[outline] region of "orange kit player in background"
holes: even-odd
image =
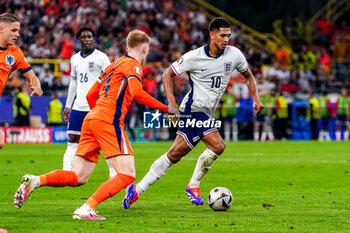
[[[102,184],[90,198],[79,208],[73,213],[73,219],[104,220],[105,218],[97,215],[94,210],[97,205],[103,201],[113,196],[119,192],[134,181],[135,177],[135,169],[133,153],[127,134],[124,129],[124,118],[133,99],[147,106],[178,116],[179,112],[177,108],[169,107],[159,102],[143,90],[141,78],[143,73],[141,63],[148,54],[150,39],[143,31],[135,30],[128,34],[126,41],[127,45],[127,54],[110,64],[101,75],[98,80],[89,91],[87,95],[88,102],[92,110],[88,113],[84,120],[81,133],[81,137],[73,165],[73,171],[55,170],[50,173],[39,176],[29,175],[24,175],[22,179],[21,184],[15,195],[14,203],[17,208],[20,208],[31,193],[37,188],[44,186],[52,186],[56,187],[69,186],[75,187],[86,183],[97,162],[101,149],[104,155],[105,159],[109,160],[118,174],[116,176]]]
[[[36,95],[40,96],[44,92],[42,92],[39,79],[37,78],[30,65],[26,60],[20,48],[14,45],[18,38],[19,37],[20,25],[18,18],[14,15],[9,13],[5,13],[0,15],[0,97],[13,70],[20,69],[22,73],[29,83],[32,90],[31,96]],[[0,150],[4,145],[4,137],[0,132]]]

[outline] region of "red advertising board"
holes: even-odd
[[[52,128],[50,127],[0,127],[0,133],[3,133],[5,140],[5,144],[42,144],[51,143],[52,141]]]

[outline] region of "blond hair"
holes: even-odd
[[[19,22],[19,21],[18,17],[10,13],[4,13],[0,15],[0,23],[5,22],[3,23],[8,23]]]
[[[128,35],[126,39],[126,43],[129,48],[134,48],[144,43],[150,44],[150,37],[144,32],[140,30],[132,30]]]

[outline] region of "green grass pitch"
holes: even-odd
[[[14,232],[168,232],[350,232],[350,144],[342,142],[270,142],[266,143],[239,142],[228,143],[224,154],[217,160],[201,183],[201,193],[205,200],[210,190],[217,186],[227,187],[233,193],[234,199],[232,207],[227,212],[216,212],[210,209],[207,204],[200,206],[192,205],[184,192],[185,187],[191,176],[198,156],[205,148],[204,144],[200,144],[180,162],[172,167],[166,175],[154,185],[149,188],[129,210],[124,210],[121,205],[125,190],[98,206],[99,214],[107,218],[107,221],[77,221],[72,219],[73,211],[84,202],[108,176],[107,165],[101,157],[87,184],[76,188],[67,187],[63,188],[44,187],[35,191],[21,209],[16,209],[13,204],[13,197],[22,175],[29,173],[39,175],[62,167],[62,159],[66,145],[6,145],[0,152],[0,228],[7,229],[9,233]],[[171,146],[171,142],[159,142],[157,143],[133,143],[137,174],[136,183],[145,175],[153,161],[165,152]]]

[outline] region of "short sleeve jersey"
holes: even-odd
[[[125,55],[120,58],[109,65],[100,76],[98,80],[101,84],[99,91],[99,96],[95,106],[88,114],[85,119],[99,119],[120,127],[124,127],[124,119],[127,112],[133,99],[128,86],[128,80],[134,78],[142,83],[142,76],[143,74],[142,67],[139,61],[127,55]]]
[[[30,65],[26,60],[20,48],[12,45],[10,45],[6,48],[4,48],[0,47],[0,97],[13,70],[19,69],[22,73],[24,73],[32,69]]]
[[[71,57],[71,78],[77,80],[77,92],[75,101],[73,107],[74,110],[83,111],[90,111],[90,109],[86,99],[87,94],[92,85],[93,85],[104,70],[110,63],[108,56],[104,53],[96,49],[92,49],[88,55],[83,56],[81,52],[76,54]]]
[[[180,111],[185,113],[202,111],[210,117],[214,117],[217,106],[226,88],[231,76],[231,74],[235,69],[241,73],[248,71],[248,64],[244,56],[240,50],[233,46],[228,46],[216,57],[212,57],[209,53],[209,44],[188,52],[171,65],[172,68],[176,75],[179,75],[185,72],[187,72],[191,89],[186,95],[180,106]]]

